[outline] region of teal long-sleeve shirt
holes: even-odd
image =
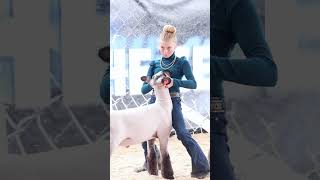
[[[277,68],[269,48],[265,40],[261,26],[261,22],[253,4],[250,0],[213,0],[210,14],[211,16],[211,38],[210,45],[211,51],[210,66],[211,95],[219,97],[224,97],[222,85],[223,81],[230,81],[246,85],[259,86],[275,86],[277,81]],[[237,42],[247,58],[244,59],[234,59],[230,58],[230,54],[233,48]]]
[[[180,92],[180,87],[191,89],[196,89],[197,85],[196,81],[192,72],[191,66],[184,56],[180,58],[176,56],[176,60],[173,66],[168,69],[171,73],[171,77],[173,80],[173,85],[170,89],[169,87],[169,92]],[[150,63],[150,66],[147,73],[147,76],[151,78],[153,75],[162,70],[161,66],[160,65],[160,60],[155,60]],[[152,87],[147,83],[143,83],[141,90],[142,94],[146,94],[152,90]],[[174,53],[168,58],[162,58],[163,63],[166,65],[170,64],[175,58],[175,53]],[[182,80],[183,75],[184,77],[185,75],[186,79],[187,80]]]

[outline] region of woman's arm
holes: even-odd
[[[185,76],[187,80],[182,80],[174,78],[173,79],[173,86],[184,87],[182,88],[196,89],[197,85],[196,81],[192,72],[192,71],[191,67],[189,63],[185,58],[186,57],[182,57],[182,62],[183,60],[182,67],[183,73]]]
[[[270,50],[264,38],[259,18],[251,1],[247,0],[238,0],[236,4],[232,7],[230,16],[231,20],[232,33],[237,43],[238,42],[246,57],[245,59],[234,59],[223,57],[211,56],[211,73],[213,73],[213,78],[219,78],[223,80],[231,81],[242,84],[258,86],[275,86],[277,81],[277,67],[273,60]]]

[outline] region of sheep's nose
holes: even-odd
[[[164,77],[161,82],[163,83],[161,84],[167,85],[171,83],[171,79],[167,77]]]

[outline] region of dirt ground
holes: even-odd
[[[110,172],[111,180],[148,180],[163,179],[159,171],[159,176],[150,176],[147,172],[135,173],[134,170],[136,167],[140,167],[144,161],[143,152],[141,145],[135,145],[128,148],[123,147],[119,147],[114,153],[111,158],[110,162],[111,170]],[[191,160],[186,150],[182,144],[177,138],[176,136],[172,136],[169,141],[169,147],[168,147],[171,158],[174,174],[175,179],[180,180],[193,180],[197,178],[191,178],[190,174],[191,170]],[[208,155],[210,144],[210,138],[209,134],[196,134],[192,136],[199,144],[206,155]],[[203,180],[208,180],[211,178],[208,176]]]

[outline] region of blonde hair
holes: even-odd
[[[162,41],[169,42],[167,41],[172,41],[177,42],[176,33],[176,28],[174,26],[170,25],[165,25],[162,30],[161,34],[160,35],[160,40]]]

